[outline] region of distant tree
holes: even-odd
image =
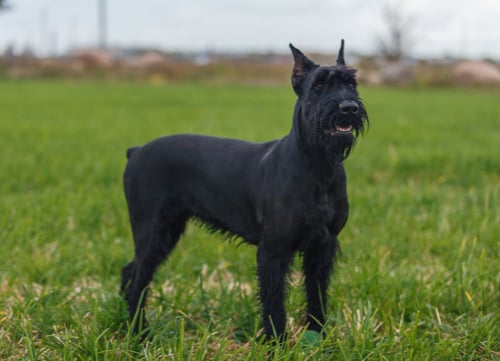
[[[9,9],[11,8],[7,1],[8,0],[0,0],[0,11],[4,11]]]
[[[379,36],[377,40],[379,53],[389,60],[400,60],[408,54],[415,41],[414,36],[414,32],[416,25],[416,17],[406,12],[403,7],[401,2],[397,3],[387,3],[382,10],[382,18],[388,32],[383,36]]]

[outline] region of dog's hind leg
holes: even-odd
[[[303,252],[303,270],[305,277],[305,286],[307,301],[307,318],[308,328],[319,332],[322,328],[324,324],[327,296],[327,290],[334,261],[338,246],[338,241],[334,237],[324,241],[320,240],[314,242]]]
[[[142,311],[146,300],[147,287],[151,281],[158,266],[174,248],[185,227],[188,216],[175,202],[163,201],[157,203],[152,212],[146,212],[143,207],[141,214],[135,214],[134,204],[128,198],[135,244],[135,255],[134,260],[122,269],[122,290],[128,303],[131,321],[135,319],[134,332],[138,333],[143,328],[146,321]]]

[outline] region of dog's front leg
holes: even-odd
[[[266,337],[268,340],[274,335],[281,339],[284,335],[286,322],[286,314],[284,305],[285,291],[285,281],[291,260],[291,256],[275,250],[268,246],[260,244],[257,253],[257,261],[258,275],[260,290],[260,298],[262,305],[263,324]]]
[[[327,290],[337,248],[338,241],[335,238],[324,240],[318,240],[314,242],[304,251],[303,258],[303,268],[305,279],[305,285],[307,301],[307,318],[308,328],[320,332],[324,323],[324,319],[327,303]]]

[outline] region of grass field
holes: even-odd
[[[121,184],[126,148],[165,134],[185,132],[228,136],[260,141],[281,137],[289,130],[294,96],[289,87],[172,84],[162,85],[79,82],[0,82],[0,360],[10,360],[360,360],[499,360],[500,350],[500,91],[468,90],[361,89],[370,116],[371,128],[346,162],[352,215],[340,238],[343,250],[329,291],[330,301],[325,340],[307,343],[302,326],[304,305],[297,259],[291,278],[288,300],[290,340],[281,347],[261,345],[252,337],[260,328],[255,276],[255,248],[220,240],[192,224],[167,263],[159,271],[151,289],[148,313],[154,338],[144,346],[128,333],[126,309],[118,293],[120,268],[132,258],[133,247]]]

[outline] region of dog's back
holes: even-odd
[[[207,223],[215,230],[242,237],[249,243],[256,243],[258,235],[256,234],[257,224],[255,205],[249,201],[257,199],[255,191],[258,180],[258,164],[275,142],[261,143],[254,143],[233,139],[184,134],[162,137],[140,147],[134,147],[127,150],[128,161],[124,176],[125,191],[133,224],[143,214],[145,209],[168,207],[168,203],[175,203],[177,212],[181,211],[189,217],[195,217]]]
[[[139,148],[141,147],[131,147],[129,149],[128,147],[126,154],[128,160],[134,152]]]

